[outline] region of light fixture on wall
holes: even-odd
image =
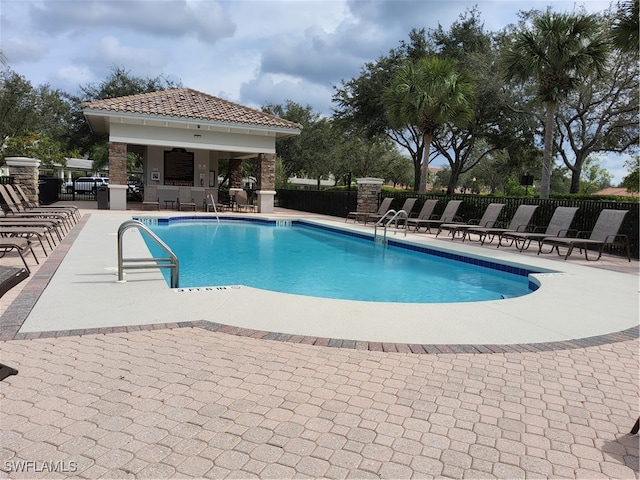
[[[201,138],[201,134],[194,134],[194,138]]]

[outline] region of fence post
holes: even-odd
[[[383,179],[375,178],[370,178],[358,178],[357,181],[358,188],[357,197],[357,211],[364,213],[375,213],[378,208],[378,201],[383,183]]]
[[[16,183],[20,185],[24,190],[30,202],[39,203],[39,174],[38,169],[41,163],[38,159],[26,157],[6,157],[5,161],[8,167],[9,167],[10,175],[14,177]]]

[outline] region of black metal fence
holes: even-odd
[[[463,200],[458,212],[464,221],[480,218],[489,203],[505,203],[498,221],[508,223],[520,204],[539,205],[531,220],[533,225],[546,226],[549,222],[556,206],[571,206],[579,208],[572,224],[572,229],[584,232],[588,232],[592,230],[600,212],[605,209],[629,210],[619,233],[628,236],[632,257],[638,259],[640,255],[640,211],[638,202],[625,202],[602,200],[560,199],[514,198],[471,195],[455,195],[449,196],[434,194],[417,194],[413,192],[399,192],[391,194],[384,193],[381,195],[394,197],[390,208],[399,210],[407,197],[417,197],[413,212],[417,215],[426,199],[441,199],[434,212],[435,216],[441,214],[447,202],[452,199]],[[357,210],[357,192],[354,188],[351,192],[332,191],[277,190],[276,204],[280,207],[345,218],[348,212]],[[611,253],[626,256],[624,249],[614,249]]]

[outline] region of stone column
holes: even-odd
[[[238,191],[242,190],[242,181],[243,177],[242,166],[242,159],[229,159],[229,194],[232,198]]]
[[[127,206],[127,144],[120,142],[109,142],[109,208],[113,210],[126,210]]]
[[[10,175],[14,177],[14,182],[22,187],[30,202],[39,203],[39,189],[38,185],[39,179],[39,172],[40,160],[34,158],[24,157],[6,157],[5,162],[9,169]]]
[[[378,202],[383,182],[383,179],[375,178],[359,178],[357,181],[358,188],[357,199],[357,211],[364,213],[375,213],[378,208]]]
[[[257,194],[258,212],[263,213],[271,213],[274,211],[275,185],[275,155],[262,153],[258,155],[258,189]]]

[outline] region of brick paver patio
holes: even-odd
[[[174,329],[9,341],[2,344],[2,361],[19,369],[19,374],[0,382],[1,408],[0,459],[4,478],[76,476],[82,478],[161,478],[171,477],[242,478],[431,478],[638,478],[638,436],[627,435],[638,413],[638,341],[619,342],[590,348],[534,353],[413,355],[304,345],[235,336],[193,328]],[[70,472],[52,475],[45,462]]]
[[[492,353],[416,354],[311,345],[231,334],[178,324],[146,329],[86,333],[62,332],[41,338],[18,339],[0,342],[0,361],[20,371],[0,382],[0,478],[492,478],[638,478],[638,436],[628,434],[639,413],[639,338],[562,349]],[[2,298],[4,309],[13,298]]]

